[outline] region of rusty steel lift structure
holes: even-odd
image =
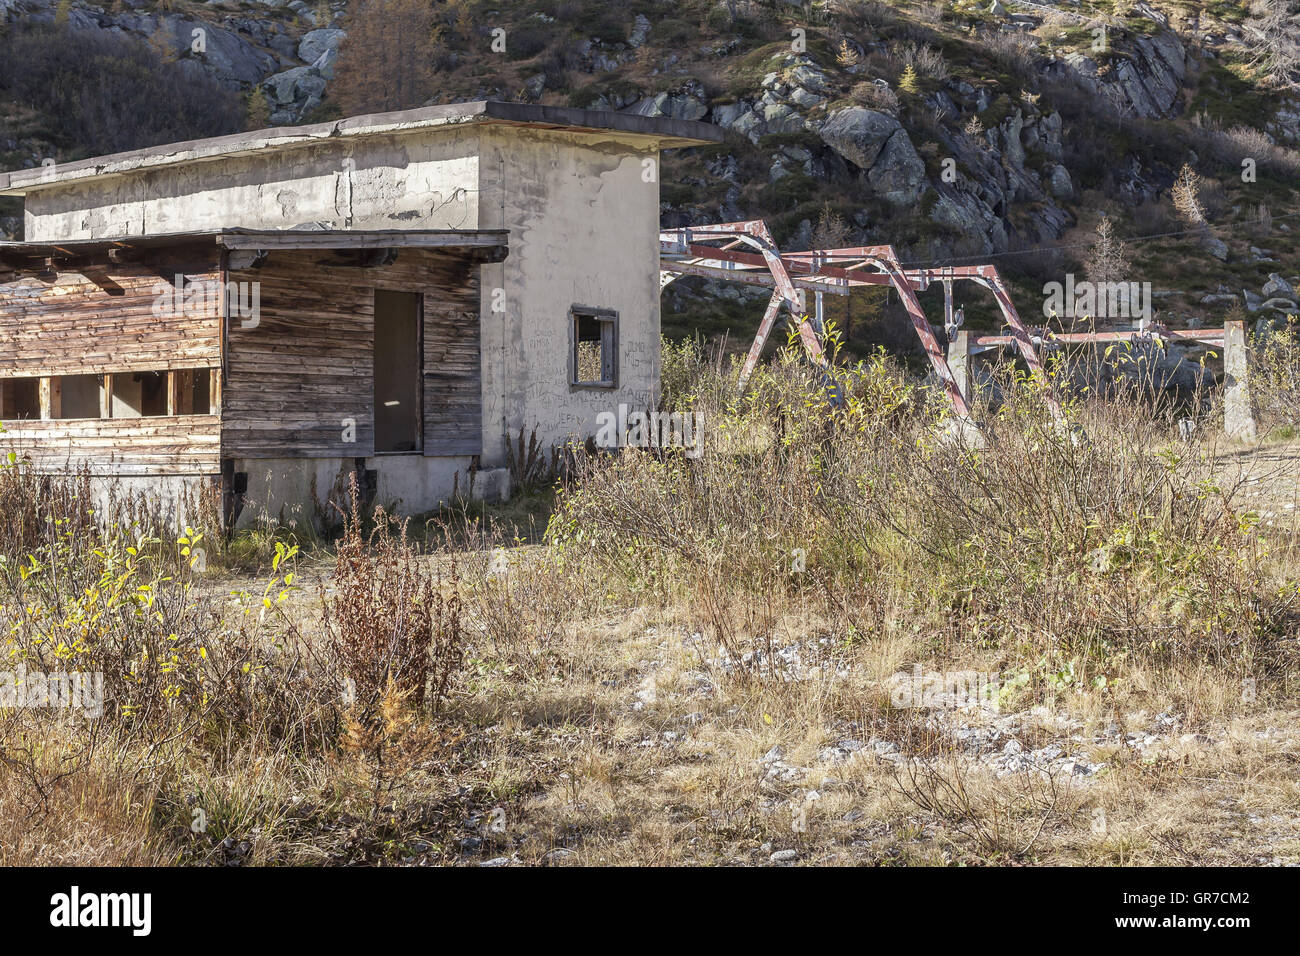
[[[990,264],[928,268],[903,268],[892,245],[840,248],[781,253],[762,219],[668,230],[660,233],[661,289],[683,275],[702,276],[773,288],[772,295],[740,375],[739,388],[743,393],[783,305],[789,311],[809,360],[822,367],[829,365],[820,341],[823,294],[848,295],[854,286],[885,285],[894,287],[958,418],[971,419],[967,386],[958,380],[916,296],[937,282],[944,288],[944,328],[954,335],[954,284],[966,280],[991,291],[1012,334],[972,336],[960,332],[963,347],[975,351],[1014,346],[1031,371],[1047,379],[1038,348],[1045,343],[1073,344],[1150,340],[1154,337],[1222,345],[1225,340],[1225,328],[1173,331],[1158,328],[1058,334],[1025,326],[996,267]],[[1049,390],[1046,399],[1054,415],[1062,417],[1061,406]],[[810,317],[805,301],[807,292],[814,292],[816,305]]]

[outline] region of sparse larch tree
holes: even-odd
[[[1205,227],[1207,223],[1205,215],[1200,203],[1200,178],[1190,165],[1186,164],[1182,168],[1178,178],[1171,189],[1171,198],[1177,214],[1191,227]]]
[[[268,101],[262,87],[259,85],[254,87],[247,100],[247,113],[246,128],[250,130],[264,129],[270,125],[270,113]]]
[[[843,247],[849,238],[850,230],[843,218],[834,211],[829,202],[825,202],[822,208],[817,226],[813,234],[813,244],[815,249],[830,249]]]
[[[1084,262],[1084,269],[1088,280],[1094,283],[1105,283],[1126,281],[1129,271],[1126,245],[1115,235],[1113,222],[1108,216],[1103,214],[1096,229],[1096,237]]]

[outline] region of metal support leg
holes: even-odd
[[[754,341],[743,366],[738,386],[739,393],[743,394],[749,380],[758,362],[767,339],[784,300],[783,294],[777,289],[772,295]]]
[[[941,348],[913,290],[909,281],[904,275],[891,250],[891,259],[875,258],[875,262],[889,277],[893,287],[897,291],[937,375],[944,386],[955,413],[959,419],[967,422],[970,418],[970,409],[965,397],[958,387]]]

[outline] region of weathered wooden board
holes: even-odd
[[[104,264],[77,272],[61,272],[54,283],[30,276],[0,285],[0,377],[34,377],[92,373],[201,368],[220,364],[220,309],[218,287],[220,276],[214,247],[203,250],[159,251],[150,255],[147,263]],[[178,273],[186,276],[187,283],[209,283],[201,301],[194,295],[177,310],[175,300],[166,298]]]
[[[470,310],[449,308],[447,300],[430,293],[425,294],[423,418],[425,455],[477,455],[482,453],[481,333],[477,304],[477,282],[474,280],[474,307]]]
[[[0,378],[39,378],[42,415],[58,416],[60,376],[128,372],[222,368],[211,384],[213,414],[149,418],[6,421],[0,451],[15,451],[43,470],[90,469],[93,474],[216,474],[225,458],[367,457],[373,454],[374,338],[374,290],[380,288],[422,293],[424,305],[423,433],[424,455],[463,455],[480,453],[482,424],[478,259],[463,252],[404,249],[387,265],[358,265],[367,259],[319,250],[276,250],[257,267],[223,273],[210,249],[192,249],[151,251],[146,263],[87,265],[50,283],[31,276],[0,285]],[[223,282],[257,283],[259,309],[254,319],[224,314],[221,293],[187,301],[185,308],[158,308],[176,273],[223,291]],[[173,376],[168,393],[169,409],[186,413],[180,379]]]
[[[225,382],[222,397],[222,456],[233,458],[366,457],[374,455],[374,290],[378,288],[423,293],[425,330],[424,407],[424,455],[474,455],[481,450],[481,374],[477,263],[470,257],[450,252],[403,249],[391,264],[362,266],[322,250],[273,251],[259,267],[230,271],[230,282],[260,282],[259,314],[255,324],[233,318],[228,321]]]
[[[214,475],[219,474],[220,418],[210,415],[96,420],[27,420],[5,422],[5,433],[0,433],[0,454],[16,453],[19,458],[30,458],[32,468],[45,472],[72,472],[84,469],[94,475]]]

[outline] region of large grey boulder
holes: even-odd
[[[826,88],[828,81],[826,73],[816,66],[809,63],[801,63],[793,68],[787,76],[787,80],[793,86],[819,91]]]
[[[717,125],[747,137],[756,144],[765,130],[763,118],[752,103],[746,100],[741,100],[735,103],[720,105],[713,109],[712,121]]]
[[[1048,177],[1048,188],[1052,195],[1060,199],[1068,199],[1072,197],[1074,192],[1072,181],[1068,171],[1064,165],[1057,164],[1051,167]]]
[[[897,206],[911,205],[919,200],[926,187],[925,166],[905,130],[899,128],[886,142],[881,150],[875,163],[866,175],[874,191],[890,204]]]
[[[865,171],[871,169],[890,138],[902,128],[898,120],[888,114],[856,106],[838,110],[831,114],[817,131],[822,140],[833,150],[851,163]]]
[[[666,117],[682,120],[701,120],[708,111],[707,105],[698,98],[689,94],[676,94],[665,92],[643,99],[626,112],[649,117]]]
[[[801,87],[795,87],[789,94],[789,98],[791,102],[805,109],[811,109],[825,102],[826,97]]]
[[[714,124],[727,129],[733,128],[743,115],[753,112],[750,104],[745,101],[741,100],[733,103],[717,105],[713,107],[711,120]]]
[[[872,189],[890,204],[902,206],[915,202],[925,189],[925,166],[898,119],[884,113],[856,106],[835,111],[816,131],[827,145],[846,160],[864,171]]]
[[[766,104],[763,109],[763,121],[768,131],[774,133],[786,133],[799,132],[805,128],[804,118],[790,105],[778,102]]]
[[[269,77],[262,83],[271,111],[271,122],[279,124],[296,122],[308,112],[320,104],[326,88],[326,81],[317,70],[311,67],[298,67]]]
[[[332,53],[337,54],[338,48],[347,34],[344,30],[336,28],[323,28],[310,31],[304,35],[298,46],[298,57],[310,65],[315,65],[324,55]]]
[[[1296,291],[1289,282],[1277,273],[1269,274],[1268,280],[1264,285],[1261,291],[1264,298],[1280,297],[1290,299],[1296,298]]]

